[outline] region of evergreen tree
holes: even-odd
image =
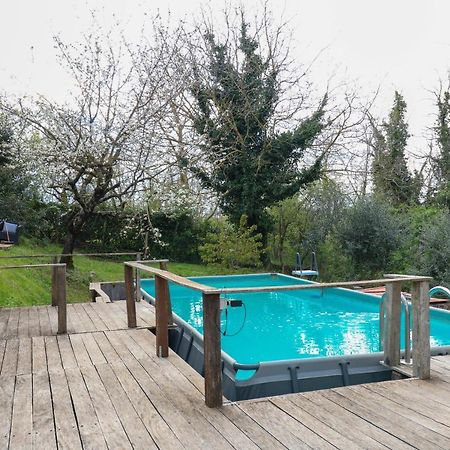
[[[434,161],[434,175],[436,179],[436,197],[439,202],[444,204],[450,208],[450,91],[444,91],[437,96],[437,107],[438,111],[437,118],[437,122],[434,131],[439,153]]]
[[[220,43],[211,32],[206,35],[208,47],[206,72],[196,68],[194,72],[195,80],[193,92],[198,108],[195,119],[195,129],[203,138],[203,150],[209,167],[194,169],[203,184],[218,194],[222,209],[235,225],[239,225],[241,217],[246,214],[249,226],[256,225],[265,243],[270,224],[267,207],[296,193],[303,185],[317,179],[320,175],[321,158],[316,159],[312,164],[300,170],[299,165],[303,160],[304,153],[311,145],[324,127],[323,119],[326,97],[314,113],[300,122],[291,130],[278,132],[273,125],[273,119],[280,92],[280,65],[274,60],[275,56],[270,52],[263,58],[256,38],[249,37],[249,29],[243,17],[236,48],[229,42]]]
[[[410,136],[408,132],[408,125],[405,118],[407,105],[402,95],[396,91],[395,94],[394,103],[387,122],[384,121],[380,129],[373,125],[374,149],[374,159],[372,169],[375,193],[396,205],[407,204],[411,204],[418,201],[420,186],[420,180],[418,176],[412,176],[408,169],[405,153],[408,139]]]

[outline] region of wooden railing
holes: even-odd
[[[55,289],[56,283],[57,282],[53,282],[56,276],[56,267],[61,257],[71,256],[74,257],[100,257],[123,256],[135,256],[137,261],[141,261],[142,257],[142,252],[110,252],[102,253],[96,252],[98,253],[61,253],[50,253],[26,255],[0,255],[0,260],[23,259],[48,258],[51,262],[52,267],[52,306],[57,306],[58,304],[57,293]]]
[[[280,286],[269,286],[245,288],[241,287],[220,289],[204,285],[172,273],[166,270],[149,267],[140,262],[125,262],[125,280],[127,295],[128,327],[136,327],[136,319],[134,270],[147,272],[155,275],[156,307],[156,352],[159,357],[168,357],[168,318],[170,314],[169,281],[202,293],[203,301],[204,372],[205,392],[205,404],[210,407],[217,407],[223,405],[220,318],[220,294],[281,291],[339,288],[386,285],[386,312],[384,336],[384,363],[392,367],[400,365],[400,321],[401,285],[407,282],[411,287],[413,331],[413,375],[422,379],[430,378],[429,296],[428,296],[430,277],[402,275],[387,275],[384,279],[343,282]]]
[[[67,301],[66,278],[66,264],[56,263],[52,263],[50,264],[18,265],[0,265],[0,270],[32,269],[51,268],[52,270],[52,306],[57,306],[58,310],[58,334],[63,334],[67,333]]]

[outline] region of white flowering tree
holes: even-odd
[[[64,221],[66,232],[63,254],[72,254],[78,237],[89,220],[105,205],[123,208],[138,191],[144,183],[164,169],[164,163],[154,157],[156,123],[160,121],[168,101],[176,91],[176,86],[165,84],[165,67],[172,56],[164,44],[164,33],[159,30],[152,45],[144,41],[133,47],[123,42],[112,44],[111,40],[94,34],[87,37],[83,43],[67,46],[59,38],[55,39],[63,67],[67,69],[73,80],[69,103],[60,104],[43,97],[30,101],[23,99],[15,104],[3,104],[2,109],[22,119],[30,131],[22,143],[48,180],[48,190],[65,209]],[[62,258],[69,266],[73,265],[71,256]]]

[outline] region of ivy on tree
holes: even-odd
[[[383,122],[380,129],[373,125],[374,141],[374,151],[373,172],[374,190],[376,194],[384,198],[398,206],[404,204],[412,204],[417,202],[419,196],[421,183],[418,175],[412,176],[408,168],[405,153],[407,142],[410,136],[408,130],[408,125],[405,118],[407,105],[402,95],[396,91],[393,105],[387,122]]]
[[[213,33],[208,33],[205,38],[207,43],[207,63],[205,67],[194,67],[195,82],[192,91],[198,107],[195,119],[195,129],[203,138],[202,149],[207,161],[206,167],[194,169],[204,186],[216,192],[223,210],[235,225],[239,225],[241,216],[247,216],[249,226],[256,225],[265,243],[270,222],[266,207],[291,196],[306,184],[315,180],[320,176],[321,158],[317,158],[312,164],[301,169],[305,151],[311,146],[324,127],[323,119],[326,96],[315,112],[301,121],[291,130],[280,131],[274,127],[274,114],[281,90],[281,66],[272,52],[262,56],[257,40],[249,35],[249,27],[242,16],[236,49],[231,42],[219,43]]]
[[[437,118],[436,125],[434,129],[435,136],[439,152],[434,161],[434,173],[436,180],[436,200],[440,203],[444,204],[450,208],[450,92],[447,90],[437,95]]]

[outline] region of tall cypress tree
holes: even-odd
[[[193,93],[198,107],[195,122],[195,129],[203,138],[203,151],[208,163],[208,168],[195,168],[196,172],[203,184],[217,193],[223,210],[236,225],[244,213],[247,217],[249,225],[256,225],[265,242],[270,223],[266,207],[293,195],[305,184],[317,179],[320,175],[321,159],[317,159],[310,165],[300,171],[299,166],[303,161],[304,154],[324,128],[323,117],[326,97],[313,114],[299,122],[293,129],[281,132],[273,129],[274,110],[281,91],[279,65],[274,64],[273,55],[262,56],[256,39],[249,36],[248,24],[242,19],[237,48],[238,58],[229,42],[220,43],[212,33],[205,35],[208,46],[206,71],[194,70],[195,78]]]
[[[436,125],[434,129],[435,136],[439,152],[434,162],[434,169],[436,181],[436,197],[439,202],[444,204],[450,208],[450,91],[444,91],[438,95],[437,102],[437,109],[438,111]]]
[[[412,176],[408,168],[405,153],[408,140],[410,136],[408,130],[408,125],[406,121],[406,111],[407,105],[402,95],[396,91],[393,106],[391,110],[387,121],[383,122],[381,129],[373,126],[374,142],[374,158],[372,170],[373,176],[375,193],[383,197],[397,206],[403,204],[411,204],[418,201],[420,186],[420,179],[416,176]]]

